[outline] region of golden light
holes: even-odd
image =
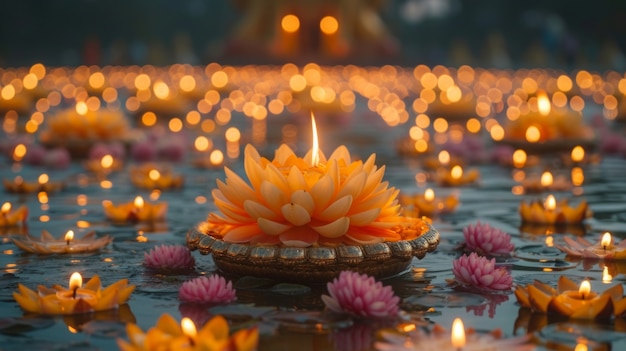
[[[224,155],[222,151],[220,150],[213,150],[210,155],[209,157],[211,164],[216,165],[218,165],[222,163],[224,159]]]
[[[545,243],[547,247],[553,247],[554,245],[554,239],[551,235],[547,235],[545,239]]]
[[[317,130],[315,118],[313,112],[311,112],[311,118],[312,132],[313,138],[312,145],[311,162],[313,166],[317,166],[318,165],[320,160],[319,155],[319,146]]]
[[[537,142],[539,141],[541,137],[541,133],[537,127],[535,126],[529,126],[526,131],[525,136],[527,141],[532,143]]]
[[[547,171],[546,171],[542,173],[540,182],[543,187],[547,187],[552,186],[553,182],[553,176],[551,172]]]
[[[29,71],[29,73],[32,73],[36,75],[39,80],[43,79],[46,74],[46,70],[44,65],[40,63],[39,63],[32,65]]]
[[[64,238],[66,242],[68,246],[73,239],[74,237],[74,231],[72,230],[68,230],[64,237]]]
[[[611,235],[609,232],[605,232],[601,240],[601,246],[605,249],[611,245],[612,239]]]
[[[183,128],[183,123],[181,119],[177,117],[173,117],[168,123],[168,127],[170,130],[170,131],[175,133],[180,132]]]
[[[22,81],[23,85],[25,89],[30,90],[34,89],[37,85],[38,83],[38,79],[36,75],[32,73],[28,73],[30,74],[25,75]]]
[[[329,35],[335,34],[338,31],[339,27],[339,23],[335,17],[331,16],[326,16],[321,19],[320,24],[320,29],[324,34]]]
[[[97,89],[101,88],[104,85],[105,81],[105,77],[103,73],[99,72],[95,72],[89,76],[89,84],[92,88]]]
[[[112,167],[114,159],[113,159],[112,155],[109,154],[105,154],[101,159],[100,163],[102,168],[104,169],[108,169]]]
[[[141,196],[137,196],[134,200],[134,207],[139,210],[143,209],[144,205],[144,201],[142,197]]]
[[[149,75],[145,74],[140,74],[136,76],[134,81],[134,85],[137,90],[146,90],[149,88],[151,83],[151,79]]]
[[[43,173],[38,178],[38,183],[41,184],[46,184],[49,180],[49,176],[47,174]]]
[[[14,85],[9,84],[0,89],[0,97],[5,100],[12,100],[15,95],[15,88],[12,86]]]
[[[303,75],[297,74],[291,77],[289,81],[289,85],[292,90],[296,92],[298,92],[302,91],[306,88],[307,82],[306,78]]]
[[[460,349],[464,347],[466,343],[466,338],[465,334],[464,325],[461,319],[457,317],[453,320],[451,335],[451,342],[454,347]]]
[[[493,125],[489,131],[491,136],[494,141],[499,141],[503,139],[505,135],[505,132],[503,127],[498,124],[494,125]]]
[[[591,291],[591,289],[590,282],[587,280],[583,280],[580,285],[579,289],[579,293],[582,299],[586,298],[584,297],[587,296],[588,296]]]
[[[180,89],[186,92],[190,92],[194,90],[196,86],[196,82],[194,77],[190,75],[185,75],[180,79],[179,84]]]
[[[281,26],[284,31],[288,33],[294,33],[299,30],[300,26],[300,22],[298,17],[292,14],[288,14],[283,17],[281,21]]]
[[[13,158],[15,161],[19,161],[26,155],[27,149],[25,145],[20,143],[14,149],[13,154]]]
[[[584,159],[585,155],[585,151],[583,147],[579,145],[573,148],[571,152],[571,158],[573,162],[580,162]]]
[[[228,76],[225,72],[221,71],[216,71],[211,77],[211,84],[217,88],[221,88],[225,87],[228,83]]]
[[[111,181],[109,180],[103,180],[100,182],[100,186],[104,189],[108,189],[112,188],[113,185]]]
[[[450,174],[453,179],[459,179],[461,178],[463,174],[463,170],[461,166],[460,165],[456,165],[451,169]]]
[[[450,162],[450,155],[448,151],[447,150],[443,150],[439,152],[438,157],[438,161],[443,165],[448,165]]]
[[[12,207],[10,202],[5,202],[0,209],[0,214],[4,214],[2,215],[8,214]]]
[[[193,321],[189,318],[188,317],[184,317],[181,321],[181,328],[184,334],[189,337],[193,339],[195,338],[197,334],[197,330],[195,325]]]
[[[154,83],[153,88],[154,95],[158,98],[163,100],[168,98],[170,91],[169,87],[165,82],[161,81],[158,81]]]
[[[88,110],[88,107],[85,101],[80,101],[76,103],[75,109],[78,114],[83,116],[87,114]]]
[[[435,196],[434,190],[430,188],[429,188],[425,190],[424,194],[424,198],[425,200],[430,202],[434,200]]]
[[[69,283],[69,289],[72,290],[76,290],[82,287],[82,277],[79,272],[75,272],[70,276]]]
[[[527,155],[525,151],[521,149],[518,149],[514,151],[513,156],[512,155],[514,165],[519,168],[524,166],[527,160]]]
[[[239,142],[241,137],[241,132],[235,127],[231,127],[226,130],[225,135],[225,139],[229,142]]]
[[[156,181],[161,177],[161,175],[159,171],[155,169],[153,169],[149,171],[148,176],[151,180]]]
[[[212,143],[207,137],[203,136],[199,136],[195,139],[194,144],[194,146],[197,151],[204,152],[208,150],[212,145]]]
[[[546,116],[550,113],[551,107],[551,105],[550,100],[546,94],[541,94],[537,96],[537,106],[539,111],[541,115]]]
[[[578,167],[574,167],[571,172],[572,184],[575,186],[579,186],[583,184],[584,180],[584,172],[582,168]]]
[[[148,111],[143,114],[141,118],[142,123],[147,127],[155,125],[157,121],[157,117],[155,113],[153,112]]]
[[[552,211],[556,209],[556,200],[554,196],[554,195],[551,194],[547,196],[545,201],[544,204],[544,208],[547,210]]]
[[[602,282],[606,284],[607,284],[612,282],[613,276],[609,273],[607,265],[606,267],[605,265],[603,269]]]

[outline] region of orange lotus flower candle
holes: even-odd
[[[59,254],[78,253],[96,251],[108,245],[113,239],[108,235],[100,237],[96,237],[96,233],[93,231],[86,234],[82,237],[77,239],[74,238],[74,233],[71,229],[64,235],[58,238],[53,237],[50,233],[44,230],[39,238],[28,235],[12,238],[13,243],[21,249],[30,253],[45,254]]]
[[[119,159],[114,157],[110,154],[106,154],[99,159],[90,159],[84,162],[84,168],[89,171],[95,173],[105,175],[113,171],[117,171],[123,169],[123,162]]]
[[[159,167],[154,164],[147,164],[140,166],[130,168],[130,175],[131,183],[137,187],[145,189],[163,189],[180,188],[184,182],[183,176],[178,174],[173,173],[170,169]]]
[[[25,224],[28,216],[28,206],[23,205],[14,210],[12,208],[12,204],[9,202],[4,202],[0,208],[0,227],[9,227],[16,226],[21,224]]]
[[[378,168],[375,164],[375,155],[371,155],[366,161],[352,161],[348,149],[341,145],[328,158],[319,150],[315,136],[313,146],[303,159],[299,157],[286,145],[281,145],[276,151],[272,160],[260,156],[257,150],[251,145],[245,146],[244,167],[249,183],[229,169],[225,167],[226,181],[217,180],[217,188],[211,192],[219,212],[210,213],[207,220],[208,228],[212,235],[228,242],[247,242],[257,244],[281,244],[304,247],[319,244],[359,243],[363,244],[412,239],[424,233],[428,225],[421,220],[402,216],[400,205],[397,198],[399,191],[382,181],[385,167]],[[312,119],[313,129],[315,134],[314,118]]]
[[[55,181],[51,181],[47,173],[42,173],[35,182],[31,181],[25,181],[22,176],[17,176],[13,181],[5,179],[3,181],[4,186],[6,191],[10,193],[24,193],[45,192],[50,193],[61,189],[65,186],[63,182]]]
[[[78,273],[73,273],[69,281],[69,288],[65,288],[59,285],[55,285],[50,288],[39,285],[36,292],[30,289],[21,284],[18,285],[18,291],[14,292],[13,297],[17,301],[21,308],[28,312],[51,315],[67,315],[102,311],[116,308],[120,305],[126,303],[135,287],[134,285],[129,285],[127,279],[123,279],[105,288],[101,287],[101,282],[99,277],[95,274],[83,287],[82,280],[82,276]]]
[[[623,288],[621,284],[615,285],[600,294],[591,290],[590,282],[586,279],[578,286],[572,281],[564,276],[560,276],[556,290],[548,285],[538,281],[526,286],[517,286],[515,293],[516,298],[522,306],[530,308],[535,312],[560,315],[575,319],[607,319],[613,316],[622,316],[626,310],[626,300],[623,296]]]
[[[436,174],[436,179],[438,183],[444,186],[458,186],[475,183],[478,179],[480,174],[477,169],[473,169],[465,173],[461,165],[456,165],[449,169],[439,169]]]
[[[451,194],[446,197],[436,197],[434,190],[428,187],[423,194],[410,195],[400,194],[400,203],[404,206],[405,214],[416,217],[421,216],[433,217],[443,213],[449,213],[454,211],[459,203],[458,197],[453,194]]]
[[[565,245],[555,244],[554,246],[565,253],[569,256],[586,259],[621,260],[626,260],[626,240],[623,240],[617,244],[613,243],[613,238],[609,232],[605,232],[598,243],[594,244],[581,237],[577,237],[575,240],[568,237],[564,237]]]
[[[125,223],[148,222],[152,222],[162,220],[165,218],[168,207],[168,202],[153,203],[144,201],[144,200],[141,196],[137,196],[133,201],[116,205],[112,202],[108,200],[103,201],[102,203],[105,215],[109,220],[115,223]]]
[[[519,209],[522,221],[527,223],[544,224],[569,224],[582,223],[588,215],[588,206],[586,201],[581,201],[578,206],[574,208],[569,206],[566,199],[557,202],[555,196],[550,194],[546,198],[544,202],[536,201],[528,203],[522,202]]]

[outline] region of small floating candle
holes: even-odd
[[[545,191],[564,191],[568,190],[572,188],[572,183],[568,179],[561,175],[556,177],[549,171],[545,171],[539,176],[530,176],[522,181],[522,185],[525,193],[537,193]]]
[[[0,227],[8,227],[17,226],[21,224],[25,224],[28,217],[28,206],[23,205],[13,210],[11,202],[4,202],[0,208]]]
[[[13,181],[5,179],[3,181],[4,186],[6,191],[10,193],[27,193],[44,192],[49,193],[54,192],[63,188],[64,186],[64,182],[50,181],[49,176],[43,172],[38,178],[36,182],[25,181],[22,176],[17,176]]]
[[[51,315],[62,315],[86,313],[114,309],[120,305],[126,303],[135,287],[134,285],[128,285],[128,279],[123,279],[105,288],[102,288],[100,278],[95,274],[83,287],[82,282],[82,276],[78,273],[74,273],[70,278],[68,290],[59,285],[54,285],[50,288],[39,285],[36,292],[19,283],[17,291],[13,293],[13,297],[17,301],[21,308],[29,312]]]
[[[405,214],[415,217],[425,216],[432,217],[439,215],[439,214],[450,213],[455,210],[459,203],[458,197],[452,194],[451,194],[446,197],[436,197],[433,189],[430,188],[425,190],[423,194],[409,195],[401,194],[399,198],[401,203],[404,207]]]
[[[108,235],[100,237],[96,237],[96,233],[92,231],[86,234],[82,238],[74,239],[74,233],[71,229],[63,236],[55,239],[49,232],[44,230],[39,238],[28,235],[12,238],[13,243],[21,249],[28,252],[40,254],[53,254],[76,253],[96,251],[108,245],[113,239]]]
[[[557,202],[553,195],[548,195],[543,203],[538,201],[528,203],[522,202],[519,209],[520,214],[523,222],[539,224],[567,224],[582,223],[588,215],[588,206],[585,200],[581,201],[578,206],[574,208],[569,206],[566,199]]]
[[[626,240],[621,241],[619,244],[615,244],[610,233],[606,232],[598,243],[594,244],[581,237],[574,239],[567,237],[562,238],[566,244],[564,245],[554,244],[555,247],[573,257],[610,260],[626,260]]]
[[[475,183],[479,178],[480,175],[477,169],[473,169],[465,173],[463,169],[460,165],[456,165],[449,169],[442,168],[438,169],[435,177],[438,183],[444,186],[458,186]]]
[[[136,324],[128,323],[126,328],[129,341],[117,339],[118,346],[122,351],[159,350],[178,350],[182,349],[203,350],[226,350],[249,351],[256,350],[258,343],[258,329],[254,327],[240,330],[229,336],[229,325],[225,318],[220,315],[213,317],[198,331],[192,320],[186,317],[182,319],[180,325],[170,314],[162,314],[154,327],[145,332],[139,328]]]
[[[91,172],[99,174],[107,174],[113,171],[117,171],[123,169],[123,161],[110,155],[111,154],[107,154],[98,159],[90,159],[84,162],[83,165],[85,169]]]
[[[126,223],[149,222],[159,221],[165,218],[168,208],[168,203],[164,202],[156,203],[146,202],[141,196],[137,196],[134,201],[115,205],[114,203],[108,200],[104,200],[102,203],[106,218],[115,223]]]
[[[145,164],[141,166],[131,167],[130,172],[130,178],[132,183],[137,187],[147,189],[160,189],[181,188],[184,182],[184,177],[181,175],[175,174],[168,168],[159,167],[153,164]]]
[[[600,294],[592,291],[588,280],[583,281],[579,286],[565,276],[560,276],[556,289],[539,281],[525,286],[516,286],[515,295],[519,303],[524,307],[530,308],[535,312],[565,316],[574,319],[608,319],[614,316],[620,316],[626,312],[626,300],[623,296],[623,286],[619,284],[612,287]]]

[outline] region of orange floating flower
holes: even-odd
[[[108,200],[104,200],[102,203],[105,215],[108,219],[115,223],[123,223],[150,222],[163,220],[165,218],[168,208],[168,203],[166,202],[155,203],[145,202],[141,196],[137,196],[132,202],[123,203],[116,205],[112,202]]]
[[[564,276],[560,276],[556,289],[544,283],[537,281],[526,286],[517,286],[514,294],[521,305],[540,313],[561,315],[574,319],[607,319],[613,316],[622,316],[626,311],[626,298],[623,298],[623,288],[621,284],[615,285],[600,294],[592,291],[588,280],[583,281],[579,287],[571,280]]]
[[[450,213],[455,210],[459,203],[458,197],[452,194],[451,194],[444,198],[436,197],[434,192],[432,189],[428,189],[422,194],[409,195],[401,194],[399,198],[405,212],[404,213],[411,216],[416,217],[422,216],[433,217],[443,213]]]
[[[158,167],[157,165],[148,163],[140,166],[130,167],[130,179],[133,185],[140,188],[149,189],[160,189],[181,188],[184,182],[184,176],[173,173],[169,168]]]
[[[29,210],[27,206],[23,205],[13,210],[10,202],[4,202],[0,208],[0,227],[8,227],[17,226],[21,224],[25,224],[28,217]]]
[[[18,285],[18,291],[13,292],[13,296],[22,309],[29,312],[50,315],[64,315],[85,313],[115,309],[120,305],[126,303],[135,287],[134,285],[129,285],[127,279],[123,279],[105,288],[102,287],[99,275],[95,275],[82,287],[82,277],[77,273],[73,273],[70,279],[69,289],[67,289],[59,285],[54,285],[50,288],[39,285],[36,292],[19,283]]]
[[[460,165],[455,165],[449,169],[447,168],[439,168],[435,174],[435,178],[438,183],[443,186],[458,186],[470,184],[477,182],[481,174],[476,169],[472,169],[465,173],[463,169]]]
[[[26,181],[20,176],[17,176],[13,181],[5,179],[3,179],[3,184],[7,192],[12,193],[18,193],[23,194],[27,193],[44,192],[49,193],[54,192],[60,190],[65,186],[63,182],[57,181],[50,181],[47,174],[41,174],[36,182]]]
[[[569,206],[566,199],[557,202],[553,195],[547,195],[545,202],[535,201],[528,203],[522,202],[519,209],[520,214],[523,222],[527,223],[544,224],[576,224],[582,223],[589,214],[587,202],[584,200],[580,202],[578,206],[574,208]]]
[[[28,235],[12,238],[13,243],[24,251],[40,254],[53,254],[76,253],[96,251],[106,246],[114,239],[108,235],[97,237],[94,231],[85,234],[82,238],[74,239],[74,233],[71,229],[61,238],[55,238],[48,232],[44,230],[39,238]]]
[[[84,168],[88,171],[99,174],[105,174],[109,173],[113,171],[118,171],[122,169],[124,164],[122,160],[118,158],[116,158],[109,154],[105,154],[102,158],[98,159],[90,159],[83,162]]]
[[[429,228],[421,219],[401,216],[401,207],[397,198],[399,191],[382,181],[385,167],[378,168],[375,164],[375,155],[371,155],[366,161],[352,161],[348,149],[344,146],[338,147],[328,159],[314,146],[304,158],[297,157],[289,147],[283,144],[277,149],[273,161],[262,157],[252,145],[247,145],[245,149],[244,165],[249,184],[230,169],[225,168],[226,181],[217,180],[217,188],[212,191],[215,204],[221,213],[210,213],[208,217],[208,228],[213,235],[229,242],[246,242],[264,244],[281,244],[306,247],[315,244],[331,244],[348,243],[367,244],[387,241],[410,240],[423,234]]]
[[[207,322],[201,329],[197,330],[195,324],[188,318],[182,318],[180,325],[170,314],[162,314],[154,327],[150,328],[147,332],[142,331],[136,324],[129,323],[126,328],[129,341],[117,339],[118,346],[122,351],[163,350],[178,350],[182,349],[197,350],[218,350],[251,351],[257,349],[259,336],[257,327],[239,330],[230,336],[228,323],[224,317],[217,315]]]

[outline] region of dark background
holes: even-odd
[[[542,0],[510,1],[504,0],[390,0],[385,2],[380,12],[388,28],[399,44],[399,54],[381,59],[343,58],[336,63],[360,62],[411,65],[422,63],[452,65],[469,64],[477,66],[512,68],[540,66],[545,67],[604,69],[622,70],[626,68],[623,52],[626,48],[626,0],[595,1],[571,0],[546,1]],[[250,55],[235,55],[226,53],[227,41],[241,15],[233,0],[131,0],[123,1],[67,0],[44,1],[40,0],[7,1],[0,4],[0,66],[21,66],[42,62],[48,65],[111,64],[146,64],[165,65],[173,63],[205,64],[214,61],[226,63],[264,63],[269,59]],[[177,51],[175,42],[188,40],[190,50],[184,55]],[[289,60],[274,57],[269,60],[276,63]]]

